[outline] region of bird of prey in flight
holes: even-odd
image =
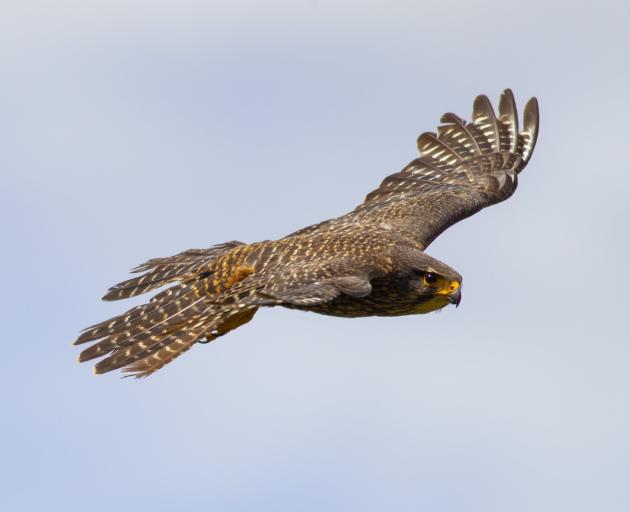
[[[131,272],[142,274],[112,287],[102,299],[110,301],[132,297],[171,284],[148,302],[84,330],[74,344],[92,343],[78,356],[81,362],[103,357],[95,366],[95,374],[119,369],[137,377],[147,377],[199,343],[207,343],[250,321],[260,307],[278,306],[343,317],[390,316],[427,313],[461,301],[461,276],[454,269],[424,253],[429,244],[449,226],[511,196],[517,187],[517,177],[530,160],[537,138],[539,119],[537,99],[530,99],[524,109],[523,124],[520,128],[513,93],[508,89],[501,94],[497,117],[487,96],[476,97],[470,123],[451,113],[443,114],[437,133],[425,132],[417,138],[420,155],[399,172],[386,177],[378,188],[367,195],[365,201],[349,213],[300,230],[278,240],[249,243],[233,241],[203,249],[191,249],[169,257],[151,259]]]

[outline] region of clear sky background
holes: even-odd
[[[63,0],[59,2],[8,1],[0,6],[0,217],[2,224],[2,310],[0,509],[15,511],[324,511],[629,511],[630,446],[629,223],[630,5],[623,1],[431,2],[318,1],[182,2]],[[513,87],[520,108],[534,94],[541,104],[541,131],[537,148],[513,198],[451,228],[427,251],[464,275],[462,306],[426,316],[345,320],[279,309],[261,311],[252,323],[216,343],[197,347],[155,376],[140,382],[111,375],[93,378],[90,366],[76,364],[77,350],[69,345],[81,329],[138,303],[101,303],[98,298],[133,266],[149,258],[236,239],[251,241],[280,237],[298,228],[349,211],[388,174],[399,170],[416,155],[416,135],[434,128],[445,110],[469,116],[474,95],[486,92],[495,103],[504,87]]]

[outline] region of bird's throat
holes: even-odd
[[[414,309],[414,313],[419,314],[423,314],[432,312],[440,309],[451,303],[445,295],[437,295],[419,302]]]

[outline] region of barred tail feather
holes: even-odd
[[[194,289],[181,300],[175,302],[164,308],[160,307],[149,313],[141,316],[132,324],[120,333],[109,336],[84,350],[81,354],[79,360],[81,362],[105,355],[112,351],[135,351],[134,346],[144,350],[146,344],[152,345],[156,340],[171,334],[175,330],[191,323],[206,311],[208,306],[205,300],[205,296],[200,294],[198,289]]]
[[[151,356],[136,361],[124,367],[125,377],[145,378],[163,367],[190,349],[194,345],[195,341],[184,342],[177,340],[161,349],[160,349]]]
[[[179,329],[173,333],[165,336],[153,336],[143,341],[139,341],[128,347],[115,350],[113,354],[95,365],[95,373],[100,374],[126,367],[128,372],[134,373],[133,365],[144,359],[149,359],[149,365],[161,363],[170,352],[169,348],[190,346],[204,337],[206,330],[204,326],[207,320],[196,317],[181,325]]]
[[[210,341],[250,321],[257,310],[257,306],[243,309],[233,305],[211,305],[199,314],[194,316],[179,324],[168,333],[144,337],[131,344],[119,346],[112,350],[110,355],[95,365],[95,373],[100,374],[120,369],[128,375],[139,378],[149,376],[187,351],[196,343],[204,339]]]
[[[152,349],[137,354],[132,362],[126,362],[121,366],[127,377],[145,378],[163,367],[190,349],[196,343],[205,338],[206,342],[214,340],[230,331],[243,325],[252,319],[258,308],[254,307],[234,311],[234,308],[224,308],[217,311],[215,315],[206,314],[211,319],[189,329],[189,334],[178,337],[168,336]]]
[[[250,321],[258,307],[252,301],[257,289],[257,279],[247,279],[253,272],[252,268],[241,264],[244,253],[237,257],[230,255],[208,267],[208,252],[196,250],[182,253],[183,257],[189,259],[203,256],[203,267],[212,269],[192,275],[188,281],[181,283],[159,293],[146,304],[134,307],[121,315],[88,328],[76,339],[75,344],[94,342],[82,351],[79,357],[80,362],[102,358],[95,366],[95,373],[99,374],[121,369],[125,372],[138,377],[145,377],[156,371],[188,350],[197,342],[205,338],[210,341]],[[146,262],[145,267],[153,266],[162,270],[169,265],[176,269],[180,267],[179,263],[165,263],[163,258]],[[222,250],[228,248],[224,243]]]
[[[148,326],[155,325],[160,322],[167,323],[171,317],[183,309],[189,307],[191,302],[205,293],[210,283],[206,280],[191,284],[183,284],[164,291],[151,302],[135,307],[123,314],[95,325],[82,333],[74,343],[76,345],[103,338],[113,340],[115,344],[123,339],[131,337]]]

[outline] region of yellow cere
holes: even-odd
[[[455,292],[460,286],[460,283],[457,281],[453,281],[447,286],[445,286],[440,290],[437,293],[445,295],[448,294]]]

